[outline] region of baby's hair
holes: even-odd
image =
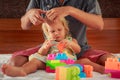
[[[64,18],[60,18],[60,20],[59,20],[62,24],[64,27],[66,34],[67,37],[69,34],[68,21]],[[49,36],[47,27],[49,24],[45,22],[45,23],[42,24],[42,28],[43,32],[45,35],[46,39],[49,39]]]

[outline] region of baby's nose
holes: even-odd
[[[54,33],[57,35],[60,33],[56,32]]]

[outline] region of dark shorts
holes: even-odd
[[[96,62],[101,56],[105,54],[109,54],[109,52],[100,50],[90,49],[86,51],[85,52],[79,59],[86,58],[87,58],[93,62]]]

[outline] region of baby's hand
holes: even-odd
[[[50,48],[50,47],[54,45],[53,42],[53,40],[45,40],[45,41],[42,46],[38,51],[38,53],[40,53],[42,55],[47,55]]]
[[[52,46],[54,45],[53,42],[55,40],[45,40],[45,42],[43,44],[43,48],[48,49]]]
[[[64,48],[68,48],[70,45],[70,41],[66,39],[63,40],[58,43],[58,46],[60,44],[64,44],[62,45]]]

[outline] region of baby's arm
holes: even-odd
[[[52,41],[53,40],[45,40],[45,41],[42,46],[38,51],[39,54],[45,56],[46,56],[51,46],[53,46]]]
[[[68,42],[68,47],[72,49],[74,52],[75,53],[79,53],[81,50],[81,48],[76,39],[71,39],[73,40]]]
[[[72,40],[72,41],[65,39],[59,42],[65,45],[64,46],[65,48],[69,48],[75,53],[79,53],[81,50],[81,48],[78,43],[77,40],[73,39]]]

